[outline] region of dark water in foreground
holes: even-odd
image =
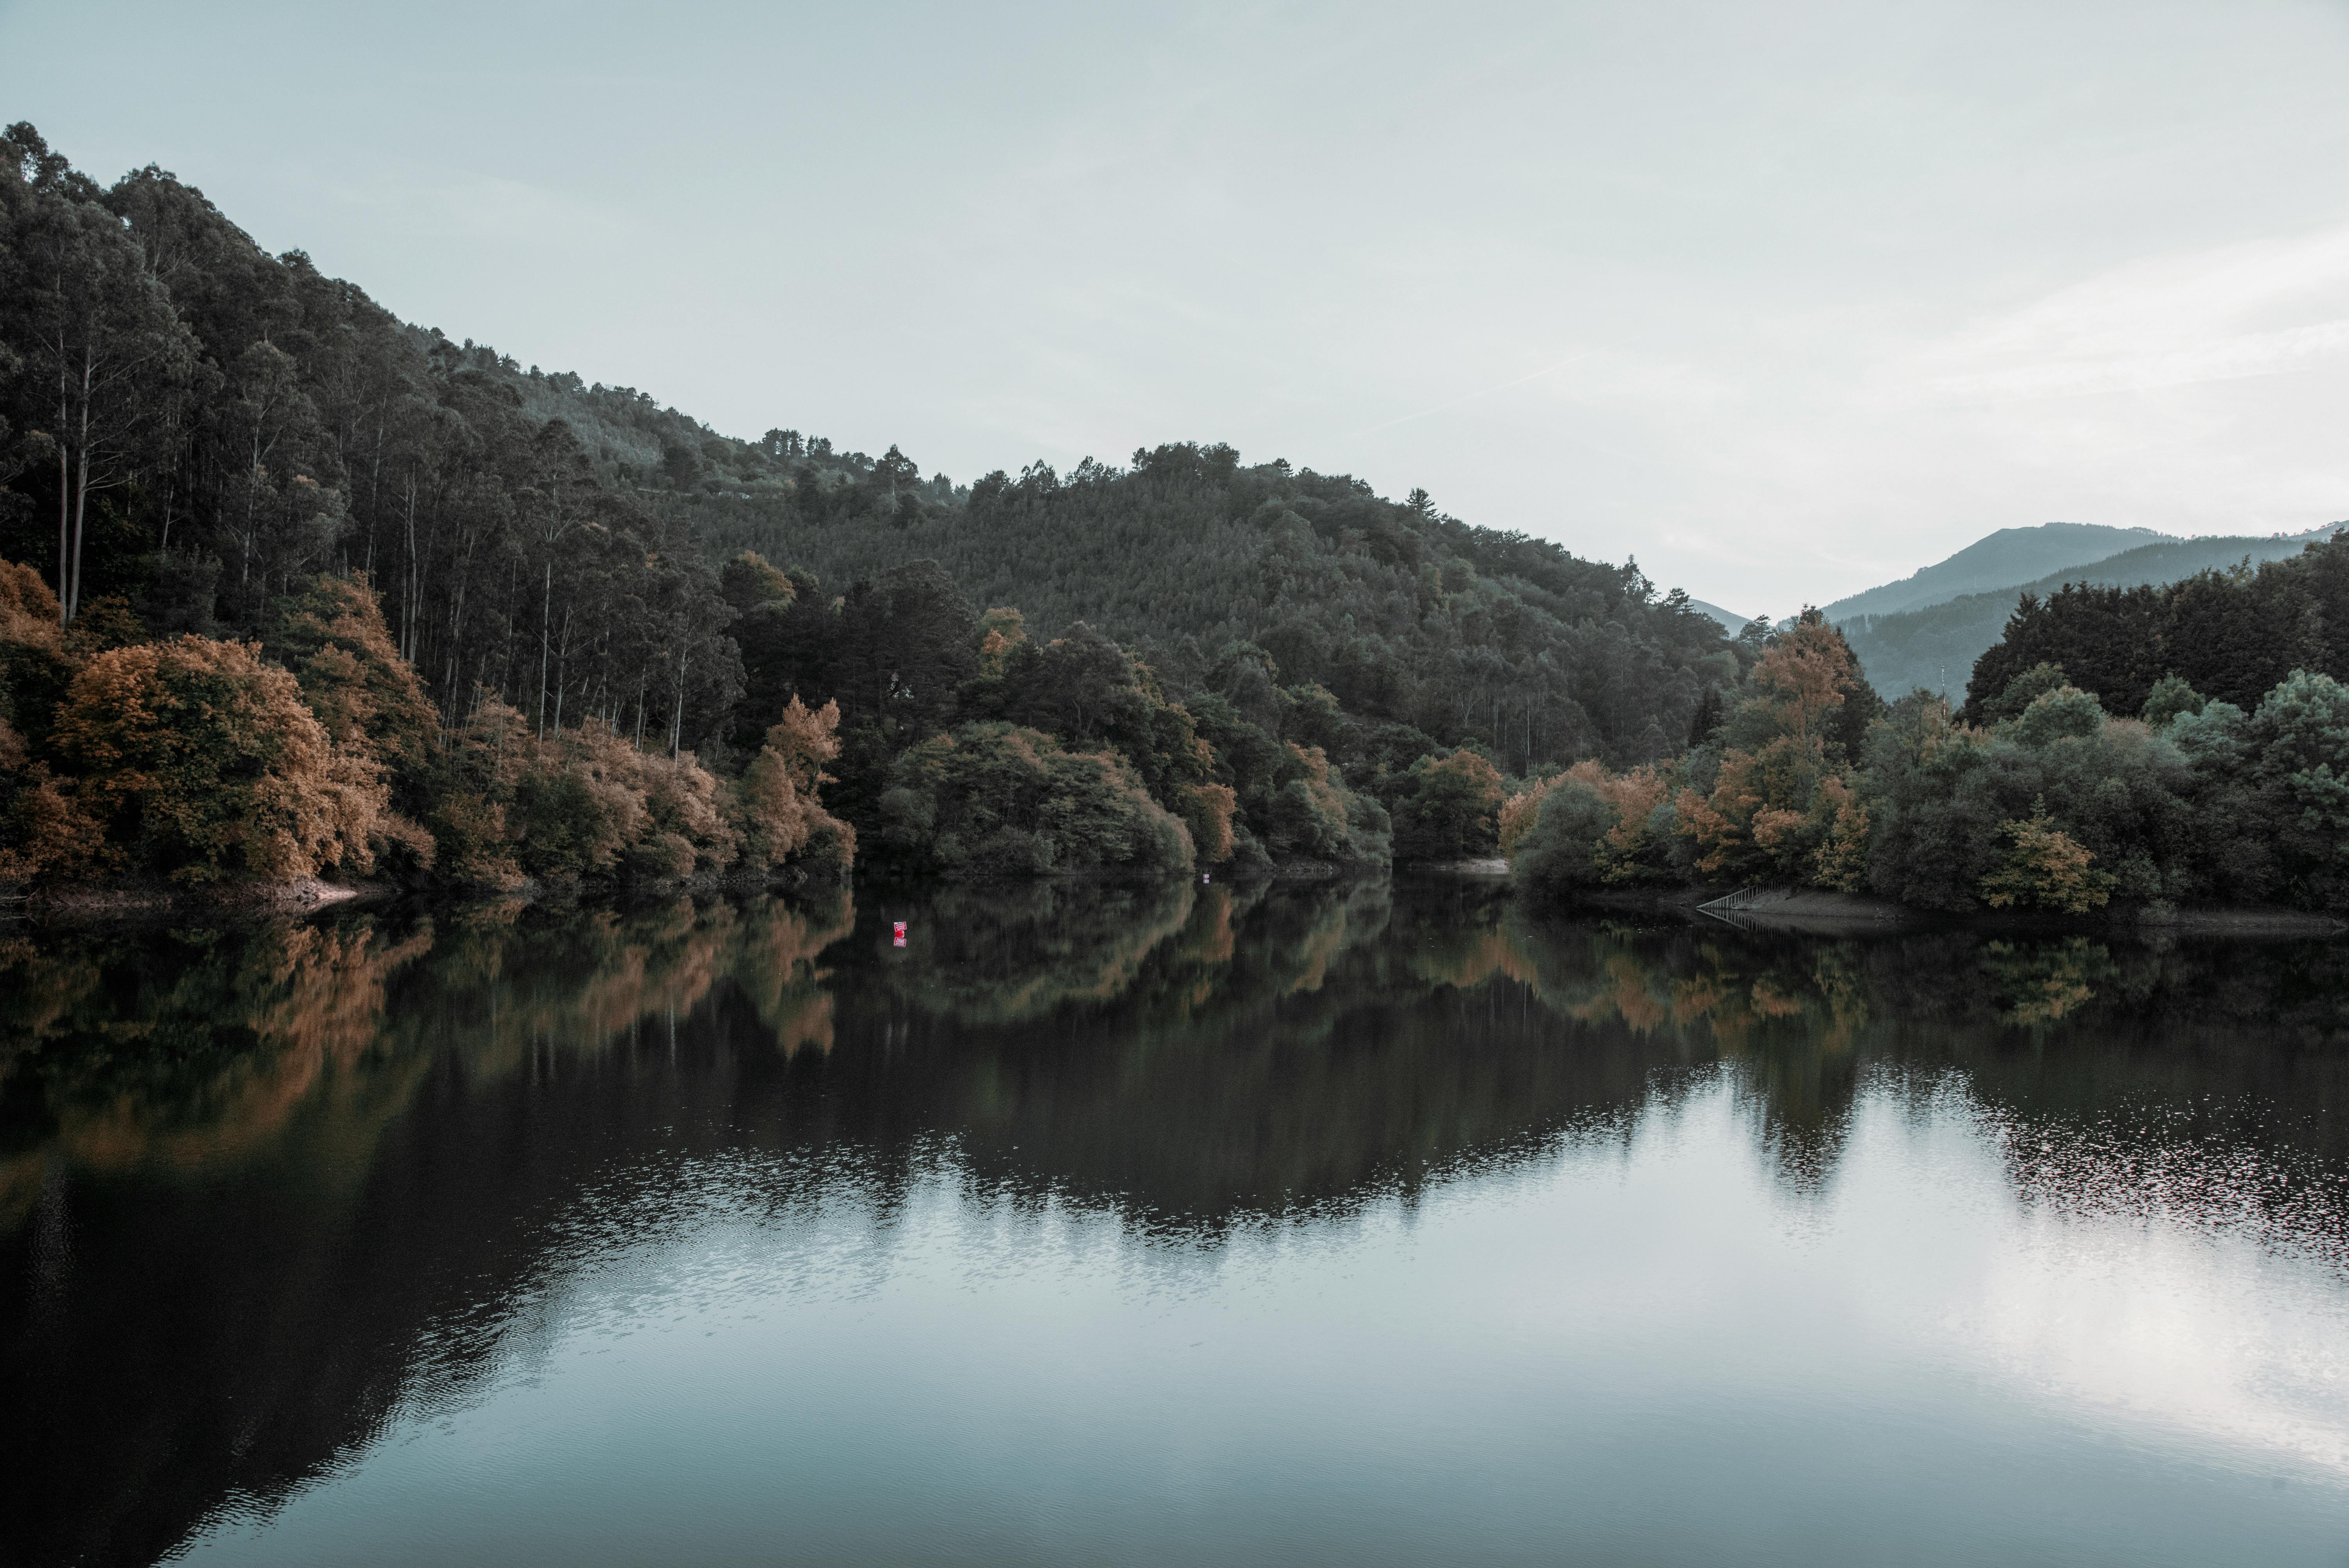
[[[1530,922],[1475,888],[1042,889],[584,913],[491,909],[232,934],[0,934],[0,1562],[291,1563],[2349,1563],[2349,944],[1993,941],[1962,934],[1847,943],[1681,926]]]

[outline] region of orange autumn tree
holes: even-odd
[[[739,789],[746,861],[767,869],[802,858],[845,867],[854,858],[855,837],[853,828],[831,815],[818,801],[819,786],[828,779],[822,768],[839,754],[837,701],[827,701],[821,709],[811,710],[794,695],[778,723],[769,728],[760,754],[746,769]]]
[[[530,877],[559,882],[610,877],[659,881],[735,872],[764,872],[788,863],[845,868],[855,853],[854,830],[824,810],[818,798],[823,765],[838,753],[836,705],[812,711],[793,697],[740,781],[722,780],[687,751],[674,757],[640,750],[598,718],[541,737],[525,716],[482,690],[437,755],[430,828],[440,842],[442,872],[455,881],[507,886]]]
[[[47,730],[55,703],[63,692],[69,671],[65,634],[60,628],[57,596],[32,567],[0,560],[0,733],[36,740]]]
[[[1867,690],[1847,643],[1816,609],[1807,607],[1795,625],[1773,639],[1748,678],[1749,693],[1725,728],[1725,746],[1710,791],[1684,786],[1674,799],[1677,831],[1693,842],[1696,872],[1712,879],[1744,883],[1777,882],[1856,892],[1865,868],[1868,817],[1847,776],[1848,761],[1832,733],[1844,705]]]
[[[79,864],[89,846],[89,829],[36,751],[51,723],[56,706],[70,673],[57,597],[34,568],[0,560],[0,882],[18,882]]]
[[[287,880],[333,867],[370,870],[388,794],[376,763],[336,746],[307,707],[292,674],[263,662],[254,645],[182,635],[168,642],[121,647],[100,654],[77,674],[57,716],[52,743],[75,773],[74,804],[96,829],[89,859],[101,869],[156,869],[184,883],[237,879]]]
[[[562,882],[605,876],[661,880],[726,871],[738,862],[744,842],[739,805],[690,751],[672,757],[640,750],[599,718],[540,738],[529,718],[482,689],[471,714],[438,751],[430,828],[440,844],[444,872],[460,882],[507,886],[527,876]]]
[[[364,752],[385,768],[397,791],[408,795],[421,788],[440,718],[413,665],[400,656],[382,614],[378,597],[363,574],[316,577],[303,593],[283,602],[267,651],[295,674],[305,701],[338,746]]]
[[[1219,865],[1232,859],[1236,845],[1234,823],[1238,812],[1237,792],[1226,784],[1209,782],[1183,785],[1176,793],[1181,815],[1192,835],[1198,860],[1205,864]]]

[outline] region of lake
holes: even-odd
[[[2349,1563],[2349,943],[1996,937],[1957,930],[1842,940],[1661,919],[1537,918],[1482,883],[962,887],[577,910],[514,904],[130,934],[0,926],[0,1560],[11,1563],[549,1564],[843,1563]]]

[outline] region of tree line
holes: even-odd
[[[1536,892],[1557,899],[1648,886],[1772,884],[1868,893],[1926,908],[2086,913],[2117,901],[2156,913],[2190,903],[2281,904],[2327,910],[2349,904],[2349,536],[2336,535],[2288,560],[2143,589],[2068,584],[2044,599],[2024,596],[1998,643],[1977,661],[1961,709],[1922,689],[1886,705],[1874,694],[1844,638],[1814,611],[1768,639],[1733,701],[1693,725],[1687,751],[1665,763],[1619,770],[1589,759],[1515,793],[1501,806],[1496,831]]]

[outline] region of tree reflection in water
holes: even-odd
[[[378,1432],[398,1400],[460,1401],[559,1274],[595,1249],[598,1194],[668,1181],[693,1161],[755,1158],[776,1205],[848,1181],[885,1207],[944,1157],[976,1199],[1105,1207],[1140,1234],[1212,1247],[1236,1227],[1322,1224],[1463,1174],[1547,1157],[1562,1139],[1629,1141],[1643,1120],[1726,1078],[1744,1100],[1754,1149],[1795,1204],[1833,1183],[1858,1095],[1961,1096],[2001,1145],[2022,1201],[2060,1206],[2158,1205],[2320,1251],[2341,1236],[2349,975],[2335,945],[1988,940],[1957,930],[1846,942],[1670,923],[1542,921],[1478,884],[1285,886],[1046,883],[585,911],[491,905],[411,918],[368,913],[289,926],[113,935],[26,931],[0,944],[0,1398],[16,1414],[0,1530],[9,1561],[147,1562],[222,1511],[261,1511]]]

